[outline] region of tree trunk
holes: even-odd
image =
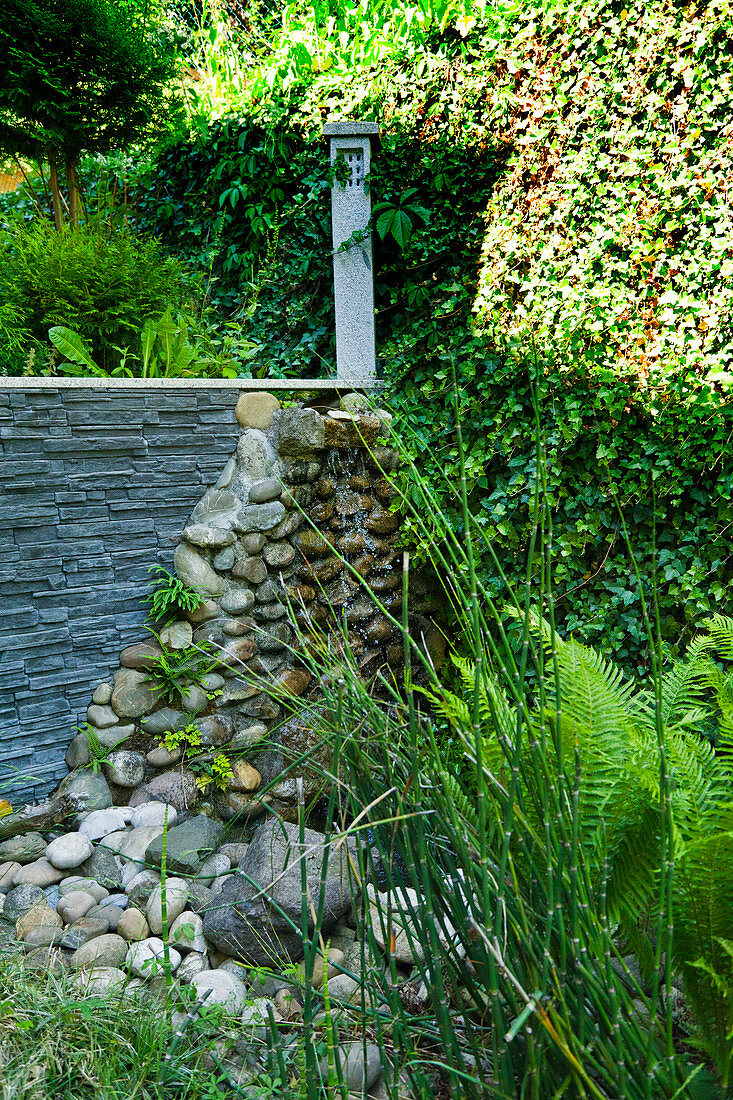
[[[54,221],[57,232],[61,233],[63,229],[63,217],[56,159],[56,155],[54,151],[49,149],[48,155],[49,163],[49,183],[51,191]]]
[[[78,229],[81,204],[80,199],[80,189],[74,160],[68,152],[65,159],[66,163],[66,169],[67,183],[69,195],[69,212],[71,229],[74,230]]]
[[[16,155],[13,158],[33,199],[40,214],[44,219],[48,217],[48,208],[40,200],[31,180]],[[45,179],[43,178],[41,161],[39,159],[38,163],[41,170],[41,175],[45,186]]]

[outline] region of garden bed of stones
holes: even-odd
[[[68,824],[45,833],[25,832],[0,843],[0,944],[23,954],[27,968],[67,977],[77,994],[159,998],[165,993],[164,966],[166,950],[175,992],[182,994],[177,1018],[185,1020],[186,1001],[219,1007],[229,1041],[222,1039],[218,1048],[232,1080],[240,1084],[257,1077],[257,1044],[263,1052],[268,1017],[282,1030],[284,1044],[302,1014],[303,980],[294,966],[302,957],[300,852],[298,827],[269,816],[246,842],[237,829],[205,816],[158,801],[92,809],[82,807]],[[329,942],[328,987],[332,1006],[350,1016],[349,1038],[340,1053],[353,1096],[386,1097],[377,1047],[352,1038],[362,996],[363,945],[357,935],[354,906],[369,903],[378,940],[379,917],[391,908],[397,934],[394,949],[400,979],[415,995],[421,979],[413,972],[414,957],[404,928],[409,920],[399,901],[367,887],[368,897],[362,900],[350,876],[346,847],[329,852],[321,930]],[[307,878],[312,891],[317,894],[324,858],[324,835],[305,829]],[[168,935],[164,945],[161,867],[164,833],[166,844],[166,898]],[[318,990],[323,982],[323,960],[318,958],[311,983]],[[389,981],[386,957],[376,962]]]

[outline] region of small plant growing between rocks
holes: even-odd
[[[201,774],[197,775],[196,784],[199,790],[204,790],[213,784],[221,790],[225,790],[228,780],[234,775],[230,759],[224,754],[220,754],[212,760],[203,761],[193,764],[194,770],[200,770]]]
[[[192,717],[184,728],[166,732],[159,744],[170,752],[182,749],[184,757],[197,775],[196,783],[199,790],[205,790],[213,783],[221,790],[225,789],[228,781],[233,775],[231,760],[223,752],[213,757],[202,753],[203,743],[201,732]]]
[[[171,753],[182,747],[185,756],[189,758],[197,754],[202,746],[202,734],[192,719],[183,729],[167,731],[161,741],[161,745]]]
[[[94,774],[98,773],[103,765],[109,761],[109,755],[124,739],[124,738],[117,742],[114,746],[110,747],[105,746],[101,741],[95,729],[88,722],[82,726],[78,726],[77,730],[85,736],[88,746],[90,758],[89,763]]]
[[[149,572],[153,572],[159,576],[157,580],[151,581],[152,593],[142,602],[150,604],[149,618],[155,621],[163,621],[180,613],[195,611],[205,602],[202,596],[184,583],[162,566],[158,565],[150,567]]]
[[[153,681],[166,701],[173,702],[178,694],[183,695],[193,685],[201,687],[203,679],[216,665],[207,655],[205,643],[180,650],[168,650],[161,644],[162,652],[150,661],[147,678]],[[159,642],[159,636],[155,635]]]

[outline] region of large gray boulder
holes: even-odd
[[[0,863],[6,862],[16,862],[22,864],[31,863],[44,856],[47,845],[41,834],[34,832],[28,832],[8,839],[0,844]]]
[[[223,830],[222,824],[202,814],[191,818],[181,824],[169,829],[167,835],[166,862],[167,870],[185,874],[194,874],[205,860],[215,849]],[[148,847],[145,856],[147,863],[157,867],[161,866],[163,839],[162,835],[154,839]]]
[[[185,727],[186,723],[186,716],[179,710],[168,707],[164,707],[142,719],[141,725],[145,733],[156,736],[160,736],[170,731],[176,731]]]
[[[111,700],[111,707],[118,716],[125,718],[138,718],[151,712],[160,698],[161,690],[152,680],[148,674],[134,669],[122,668],[115,674],[114,689]]]
[[[121,873],[113,853],[102,846],[96,846],[91,855],[80,867],[80,873],[94,880],[107,889],[115,889],[121,887]]]
[[[286,512],[284,507],[280,501],[273,501],[263,504],[250,504],[243,507],[238,511],[234,524],[235,531],[242,533],[268,532],[284,519]]]
[[[291,457],[304,457],[314,451],[323,449],[325,445],[325,427],[324,420],[315,409],[307,409],[292,407],[279,413],[277,426],[278,436],[278,447],[281,455]]]
[[[107,780],[121,787],[128,789],[134,788],[141,784],[145,775],[145,758],[143,754],[128,750],[120,750],[110,753],[104,767]]]
[[[224,590],[224,583],[204,557],[186,543],[180,542],[176,548],[174,555],[174,564],[176,572],[183,583],[206,595],[219,596]]]
[[[14,923],[27,913],[35,906],[46,902],[46,898],[42,888],[32,884],[23,884],[15,887],[6,895],[3,916],[5,920]]]
[[[294,825],[271,818],[259,828],[239,864],[239,873],[226,880],[222,889],[204,913],[204,934],[220,951],[253,965],[272,965],[280,960],[297,960],[304,954],[300,930],[302,906],[299,829]],[[357,892],[345,847],[338,848],[331,843],[325,879],[324,902],[319,924],[324,933],[348,911]],[[306,876],[313,902],[318,907],[325,850],[325,835],[307,828],[304,835]],[[309,917],[309,931],[313,927]]]
[[[101,773],[96,773],[90,770],[80,770],[71,773],[64,778],[58,788],[56,794],[60,796],[64,795],[70,798],[79,810],[88,810],[105,809],[112,806],[112,800],[110,790],[106,780]]]
[[[150,800],[163,802],[174,806],[176,810],[180,812],[191,809],[195,805],[198,795],[195,776],[190,769],[180,767],[157,775],[139,790]]]
[[[245,430],[239,438],[236,455],[238,476],[235,480],[235,486],[241,489],[242,485],[246,483],[248,489],[251,484],[273,476],[278,470],[278,460],[277,455],[272,445],[264,433],[260,430],[251,428]],[[248,494],[242,493],[245,498]]]

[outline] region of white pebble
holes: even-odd
[[[220,1005],[233,1014],[241,1014],[246,1004],[247,994],[246,985],[222,970],[212,970],[203,972],[193,977],[191,983],[199,1000],[205,992],[210,991],[204,1003],[208,1005]]]
[[[207,947],[203,932],[203,920],[201,916],[189,910],[185,910],[171,923],[169,940],[181,951],[191,951],[205,954]]]
[[[140,978],[149,978],[155,975],[164,973],[163,969],[164,955],[165,951],[163,941],[157,937],[151,937],[131,944],[128,950],[126,958],[126,966]],[[181,962],[181,955],[174,948],[169,948],[169,957],[172,970],[175,971]]]
[[[79,833],[85,835],[92,841],[99,840],[111,833],[125,828],[125,821],[121,813],[115,809],[94,810],[86,816],[79,827]]]
[[[184,984],[189,984],[195,976],[209,969],[208,961],[206,955],[193,952],[185,956],[176,973],[178,980]]]
[[[51,864],[61,870],[76,868],[91,855],[93,848],[90,838],[80,833],[68,833],[52,841],[47,847],[45,857]]]
[[[178,814],[174,806],[160,802],[148,802],[134,809],[130,822],[133,828],[144,826],[164,826],[167,812],[167,823],[169,828],[175,824]]]
[[[184,910],[188,899],[188,887],[186,882],[179,878],[170,878],[166,880],[165,888],[161,885],[157,885],[153,890],[148,900],[146,908],[146,915],[151,931],[155,935],[159,935],[163,932],[162,915],[162,907],[163,889],[165,889],[167,917],[169,928]]]

